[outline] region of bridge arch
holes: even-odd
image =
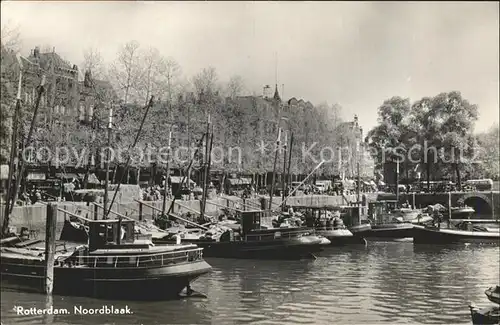
[[[476,214],[483,215],[491,215],[493,211],[491,198],[484,194],[480,193],[468,193],[463,196],[456,202],[461,205],[464,204],[473,208],[476,212]]]

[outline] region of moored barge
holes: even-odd
[[[203,258],[203,249],[191,244],[156,246],[149,239],[137,240],[134,235],[134,220],[88,220],[88,245],[65,241],[56,243],[53,292],[57,294],[116,299],[143,300],[153,300],[175,298],[185,289],[189,293],[191,289],[190,285],[192,281],[211,271],[211,267]],[[0,248],[2,287],[43,293],[46,270],[45,261],[45,242],[40,240],[6,244]],[[68,222],[64,227],[71,226]]]
[[[269,219],[272,211],[260,210],[240,211],[238,218],[241,222],[230,227],[225,227],[222,223],[206,231],[196,230],[174,231],[168,240],[157,240],[156,243],[171,243],[177,241],[193,244],[203,248],[205,257],[256,259],[292,259],[315,258],[314,254],[322,250],[325,244],[330,243],[327,239],[314,234],[313,230],[303,227],[286,227],[276,228],[265,224],[264,220]]]

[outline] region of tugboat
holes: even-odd
[[[375,202],[371,202],[369,208],[371,217],[374,222],[371,225],[371,229],[363,232],[365,238],[369,241],[413,241],[413,233],[414,219],[418,220],[418,217],[421,212],[420,210],[415,210],[404,207],[397,210],[397,201],[379,201]]]
[[[500,324],[500,306],[492,306],[484,308],[479,308],[471,303],[469,306],[472,320],[473,324]],[[485,293],[489,300],[494,303],[500,304],[500,286],[497,285],[495,288],[492,287],[486,290]]]
[[[185,290],[188,295],[193,292],[189,284],[197,278],[211,271],[211,267],[203,258],[203,249],[191,244],[164,245],[156,246],[147,238],[141,240],[134,238],[134,220],[92,220],[86,219],[88,226],[88,244],[60,241],[56,243],[53,293],[111,299],[152,300],[175,298]],[[37,292],[44,289],[45,263],[45,242],[41,240],[31,240],[23,241],[19,240],[18,244],[11,240],[0,248],[0,253],[2,286]],[[74,227],[66,222],[64,227]]]
[[[260,259],[292,259],[315,258],[314,253],[321,251],[323,246],[331,242],[314,234],[313,230],[302,227],[280,227],[266,226],[266,220],[270,220],[271,211],[263,210],[255,210],[253,211],[239,211],[237,218],[241,222],[231,225],[217,224],[207,231],[197,230],[186,230],[174,229],[169,239],[154,241],[158,243],[168,243],[180,240],[185,243],[195,244],[204,249],[204,255],[208,257]]]
[[[366,215],[362,215],[362,211],[360,206],[343,206],[341,211],[341,215],[343,215],[343,219],[348,223],[348,228],[352,233],[354,237],[354,243],[360,243],[366,245],[367,243],[365,236],[370,233],[371,228],[372,229],[371,225],[370,220],[367,219]]]

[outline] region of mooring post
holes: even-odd
[[[143,219],[143,206],[142,202],[139,202],[139,221],[142,221]]]
[[[57,208],[57,204],[53,203],[48,203],[46,211],[46,223],[45,246],[45,264],[46,268],[45,277],[45,293],[49,295],[52,294],[54,278],[54,266],[55,244],[56,234]]]
[[[54,322],[54,314],[52,313],[45,313],[44,318],[44,324],[53,324]],[[47,310],[51,309],[52,306],[53,308],[53,296],[51,295],[46,295],[45,305],[46,309]]]
[[[263,197],[261,197],[260,200],[261,209],[264,210],[266,210],[267,206],[266,203],[266,199]]]
[[[495,218],[495,209],[494,194],[492,190],[491,192],[491,206],[492,214],[492,218]],[[498,217],[495,219],[499,219]]]
[[[452,202],[451,197],[451,192],[448,192],[448,224],[450,224],[452,215],[451,210],[452,212],[451,207]]]

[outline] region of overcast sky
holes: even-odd
[[[362,125],[368,130],[376,124],[377,109],[384,100],[393,96],[409,97],[413,101],[447,91],[458,90],[470,101],[479,105],[480,119],[476,127],[477,131],[486,130],[499,120],[499,8],[498,2],[422,3],[370,2],[364,3],[316,2],[156,2],[9,2],[1,1],[1,24],[20,25],[24,54],[37,45],[53,45],[61,56],[72,63],[82,64],[84,48],[97,47],[107,62],[114,60],[118,48],[127,41],[136,40],[143,46],[155,46],[164,55],[174,57],[180,64],[185,75],[192,75],[208,65],[215,67],[222,81],[236,74],[243,77],[250,92],[261,93],[265,84],[275,85],[275,52],[278,58],[278,85],[284,84],[284,97],[303,98],[316,104],[325,101],[342,105],[344,118],[351,119],[354,114],[358,114]]]

